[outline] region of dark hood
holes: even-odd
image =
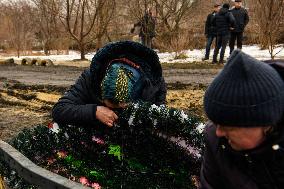
[[[140,67],[139,69],[141,76],[135,87],[134,91],[134,97],[139,98],[146,101],[151,101],[150,99],[154,97],[159,89],[163,81],[162,74],[162,70],[159,58],[156,52],[149,48],[139,43],[131,41],[121,41],[108,44],[96,52],[91,62],[90,69],[91,75],[94,80],[94,84],[98,91],[100,89],[100,85],[106,73],[107,68],[110,62],[115,59],[121,59],[126,58]]]
[[[148,48],[141,44],[136,42],[128,41],[122,41],[110,43],[105,46],[99,50],[97,52],[92,59],[90,67],[91,73],[95,78],[95,80],[101,82],[105,74],[109,62],[115,59],[122,58],[126,58],[135,63],[139,65],[147,77],[154,83],[162,77],[162,70],[158,55],[152,49]]]

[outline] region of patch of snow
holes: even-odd
[[[59,55],[39,56],[20,56],[19,58],[15,56],[7,57],[5,58],[12,58],[16,60],[20,60],[27,57],[33,59],[33,58],[38,59],[49,59],[53,61],[53,62],[60,61],[69,61],[76,60],[80,59],[80,53],[76,51],[69,51],[69,54],[67,55]],[[91,60],[92,60],[93,56],[94,56],[95,52],[91,53],[89,53],[85,55],[86,59]],[[42,53],[41,51],[37,51],[38,52]],[[32,51],[35,53],[36,51]]]
[[[175,60],[174,57],[175,57],[175,53],[166,52],[162,53],[158,52],[158,50],[155,50],[158,54],[161,63],[188,63],[196,61],[201,61],[205,54],[205,49],[196,49],[192,50],[185,50],[183,53],[189,57],[185,59],[179,59]],[[19,58],[15,57],[17,56],[5,57],[6,58],[13,58],[16,60],[20,60],[25,57],[33,58],[46,59],[50,59],[54,62],[61,61],[71,61],[76,59],[80,59],[80,53],[77,51],[73,51],[69,50],[69,55],[60,55],[38,56],[22,56]],[[258,45],[244,45],[242,50],[246,53],[257,59],[262,60],[266,60],[271,59],[270,56],[269,52],[267,49],[263,50],[262,51]],[[284,49],[274,58],[279,59],[284,59]],[[95,54],[95,52],[93,52],[85,55],[86,59],[91,60],[92,60],[92,58]],[[229,57],[229,47],[227,47],[226,50],[225,55],[225,59]],[[213,53],[213,49],[211,49],[210,54],[210,59],[212,60]],[[277,52],[282,48],[280,47],[274,50]],[[219,55],[218,58],[219,60]]]
[[[201,61],[205,54],[205,49],[197,50],[199,49],[196,49],[192,50],[187,50],[183,53],[189,57],[185,59],[180,59],[174,60],[175,54],[176,53],[171,53],[167,52],[163,53],[158,53],[159,59],[160,57],[160,62],[165,63],[177,63],[175,62],[181,63],[185,63],[197,61]],[[270,56],[269,52],[267,49],[263,50],[262,51],[258,45],[244,45],[242,49],[242,51],[257,59],[262,60],[267,60],[271,59]],[[280,53],[276,55],[275,59],[284,59],[284,48]],[[225,59],[229,57],[229,51],[230,51],[229,47],[227,47],[225,53]],[[210,59],[212,60],[213,53],[214,49],[211,49],[210,54]],[[275,49],[275,53],[282,49],[279,47]],[[218,58],[219,60],[219,55]]]

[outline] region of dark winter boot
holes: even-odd
[[[217,59],[217,55],[216,57],[214,53],[212,64],[217,64],[218,63]]]
[[[205,57],[201,59],[203,60],[201,61],[209,60],[209,57]]]

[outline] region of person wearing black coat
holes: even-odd
[[[206,20],[205,27],[205,35],[207,39],[206,49],[205,56],[202,60],[209,60],[210,50],[212,43],[217,36],[216,26],[214,26],[212,22],[213,20],[213,19],[217,13],[218,12],[219,12],[221,5],[217,3],[215,3],[213,12],[208,15]],[[217,39],[215,45],[216,46],[217,44]]]
[[[151,8],[149,8],[146,12],[144,16],[141,18],[139,22],[135,23],[133,28],[131,29],[131,33],[133,33],[135,29],[135,27],[140,27],[139,37],[140,37],[142,44],[150,48],[152,48],[152,41],[153,39],[156,35],[156,20],[154,16]]]
[[[242,0],[235,0],[235,6],[231,11],[236,21],[236,24],[234,30],[231,31],[231,35],[229,43],[230,51],[230,55],[234,49],[235,43],[236,40],[237,42],[237,47],[238,49],[242,49],[243,33],[245,28],[249,21],[249,16],[247,10],[242,7]]]
[[[205,139],[206,143],[200,175],[201,189],[282,189],[284,185],[284,119],[283,115],[284,111],[284,63],[270,61],[269,64],[259,61],[236,49],[232,54],[221,72],[210,85],[205,93],[204,102],[205,111],[210,121],[205,128]]]
[[[95,121],[99,121],[110,127],[113,126],[118,117],[114,111],[114,109],[126,107],[127,103],[142,100],[158,105],[165,104],[166,98],[166,88],[159,59],[157,55],[153,50],[135,42],[129,41],[122,41],[109,44],[99,50],[95,55],[92,60],[90,67],[83,72],[76,82],[59,100],[54,106],[52,112],[53,120],[58,123],[76,125],[95,125]]]
[[[221,47],[219,64],[224,62],[224,58],[225,50],[229,40],[230,36],[230,30],[232,30],[235,26],[235,20],[233,16],[229,11],[229,4],[224,4],[220,10],[213,19],[213,24],[216,28],[217,32],[217,45],[215,49],[214,48],[213,60],[213,64],[218,62],[217,59],[218,54]]]

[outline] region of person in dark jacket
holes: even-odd
[[[230,51],[230,55],[234,49],[236,39],[237,41],[237,47],[238,49],[242,49],[243,33],[245,28],[249,21],[249,18],[248,13],[246,9],[242,8],[242,0],[235,0],[235,6],[231,11],[236,21],[236,24],[234,30],[231,31],[231,35],[229,43]]]
[[[213,12],[208,15],[206,20],[205,27],[205,35],[207,39],[206,50],[205,57],[201,60],[208,60],[209,58],[211,45],[215,38],[216,40],[217,34],[216,29],[212,22],[215,16],[219,11],[221,7],[222,6],[218,3],[215,3]],[[217,39],[215,45],[216,46],[217,44]]]
[[[257,60],[239,50],[234,50],[227,63],[219,75],[215,78],[206,91],[204,99],[204,105],[206,114],[210,120],[205,129],[206,145],[202,163],[200,179],[202,189],[281,189],[284,185],[284,123],[283,119],[284,107],[284,81],[277,70],[280,66],[271,66],[266,63]]]
[[[159,59],[156,53],[152,50],[138,43],[129,41],[122,41],[109,44],[99,50],[93,58],[89,69],[84,71],[76,82],[59,100],[54,106],[52,112],[52,116],[55,122],[63,124],[80,125],[93,125],[97,120],[108,126],[113,126],[118,117],[113,109],[125,108],[129,102],[142,101],[150,102],[157,105],[164,104],[166,100],[166,88]]]
[[[213,24],[216,28],[217,32],[217,45],[215,49],[214,48],[213,60],[213,64],[218,63],[217,58],[220,48],[221,48],[219,64],[224,62],[224,58],[225,50],[229,40],[230,36],[230,30],[232,30],[235,26],[235,20],[233,16],[229,11],[229,4],[224,4],[220,10],[213,19]]]
[[[146,12],[145,14],[138,23],[135,23],[133,28],[131,29],[131,33],[133,33],[135,29],[135,27],[140,27],[139,37],[140,37],[142,44],[150,48],[152,48],[152,41],[153,39],[156,35],[156,20],[153,15],[152,9],[150,7]]]

